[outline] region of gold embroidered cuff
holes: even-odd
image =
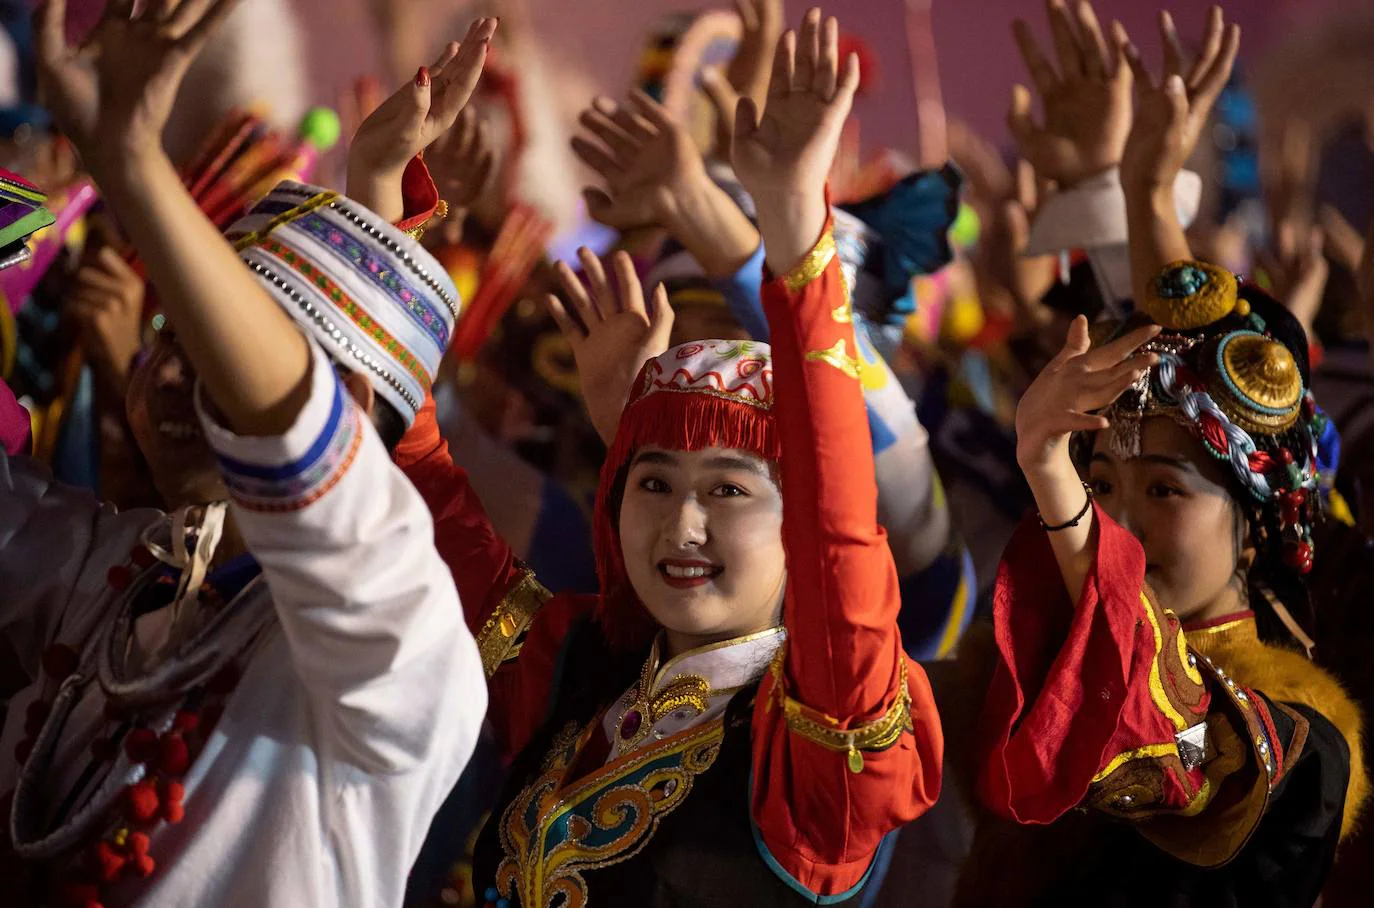
[[[782,278],[784,284],[789,291],[794,293],[800,291],[821,275],[837,253],[833,233],[833,225],[827,224],[825,231],[816,245],[807,255]]]
[[[490,678],[501,664],[519,654],[519,638],[528,628],[538,610],[552,597],[551,593],[535,580],[533,572],[526,569],[491,614],[476,638],[485,675]]]
[[[861,751],[878,751],[892,746],[904,732],[914,732],[910,708],[911,703],[905,658],[901,658],[898,695],[889,709],[880,717],[851,729],[841,729],[839,720],[811,709],[786,695],[783,668],[786,646],[780,647],[770,666],[775,691],[770,705],[782,706],[788,729],[803,738],[830,750],[847,754],[848,768],[853,773],[860,773],[865,766]]]

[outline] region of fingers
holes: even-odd
[[[1058,76],[1041,51],[1028,24],[1024,20],[1016,19],[1013,24],[1013,34],[1019,50],[1031,78],[1038,92],[1043,96],[1051,92],[1060,81]]]
[[[200,47],[237,6],[240,0],[183,0],[166,22],[167,32],[189,49],[196,49]]]
[[[591,168],[608,181],[612,180],[624,170],[622,164],[610,154],[597,145],[580,136],[574,136],[571,141],[571,146],[578,159]]]
[[[796,49],[794,73],[791,83],[791,91],[811,91],[816,73],[819,53],[821,22],[821,14],[819,8],[812,7],[806,14],[803,20]]]
[[[1116,70],[1116,55],[1109,52],[1098,20],[1092,5],[1086,0],[1080,0],[1076,9],[1076,22],[1081,36],[1080,47],[1087,75],[1098,78],[1103,78],[1113,75]]]
[[[1351,271],[1357,270],[1364,253],[1364,241],[1360,233],[1345,217],[1338,209],[1330,205],[1323,205],[1319,212],[1319,220],[1324,231],[1326,251],[1336,261]]]
[[[1097,373],[1095,380],[1105,387],[1111,388],[1121,385],[1128,386],[1135,381],[1159,361],[1159,356],[1152,352],[1136,354],[1114,366]],[[1115,393],[1120,394],[1120,389]]]
[[[1086,68],[1070,16],[1063,0],[1048,0],[1048,17],[1062,76],[1065,80],[1085,75]]]
[[[645,134],[671,132],[677,128],[677,124],[662,106],[647,94],[638,88],[633,88],[629,94],[629,100],[639,114],[651,125],[652,129],[642,128],[641,132]]]
[[[651,310],[649,316],[651,329],[653,333],[662,337],[665,345],[675,320],[675,314],[669,302],[668,294],[665,286],[661,281],[656,287],[653,293]]]
[[[755,0],[735,0],[735,9],[741,20],[743,28],[746,32],[759,31],[760,23],[760,18],[755,6]]]
[[[841,102],[841,106],[847,111],[852,102],[861,82],[861,68],[859,56],[854,52],[850,52],[846,57],[844,70],[837,87],[834,100]]]
[[[619,298],[610,285],[601,261],[589,248],[581,247],[577,252],[585,279],[590,288],[591,303],[600,321],[620,310]]]
[[[594,106],[583,111],[579,117],[579,124],[590,132],[606,146],[621,161],[631,161],[640,150],[641,143],[609,118],[606,114]]]
[[[50,63],[55,62],[65,55],[67,48],[65,33],[66,0],[49,0],[36,11],[37,23],[37,45],[42,58]]]
[[[1201,48],[1185,80],[1190,90],[1196,90],[1205,73],[1215,65],[1223,45],[1224,19],[1220,6],[1213,6],[1209,13]]]
[[[1200,76],[1194,91],[1194,99],[1193,106],[1199,115],[1204,116],[1209,115],[1213,104],[1229,80],[1240,45],[1240,26],[1232,24],[1226,27],[1220,52],[1212,66]]]
[[[733,134],[736,143],[742,142],[752,138],[759,128],[759,113],[757,105],[752,98],[746,96],[740,98],[737,105],[734,120]]]
[[[1148,92],[1158,91],[1158,86],[1142,59],[1138,48],[1131,42],[1127,41],[1123,49],[1124,56],[1135,83],[1137,98]]]
[[[740,96],[719,68],[712,66],[702,72],[702,85],[715,110],[720,123],[733,124]]]
[[[622,310],[647,316],[642,286],[637,275],[632,258],[627,252],[620,250],[611,257],[611,264],[619,290],[619,298]]]
[[[1016,162],[1014,193],[1016,202],[1028,213],[1034,212],[1038,207],[1040,191],[1036,172],[1032,164],[1023,158]]]
[[[589,215],[596,221],[607,226],[614,227],[614,204],[612,199],[605,191],[595,187],[585,187],[582,192],[582,196],[586,205]]]
[[[552,294],[547,294],[544,300],[546,308],[556,323],[560,331],[569,342],[575,345],[584,340],[587,335],[581,326],[567,311],[558,297]]]
[[[768,93],[770,98],[785,96],[791,93],[793,82],[797,44],[797,34],[789,29],[779,40],[774,56],[773,66]]]
[[[431,75],[437,77],[447,65],[453,61],[458,55],[462,47],[462,43],[458,41],[451,41],[446,44],[444,49],[429,68]],[[469,34],[472,30],[471,24],[469,28]]]
[[[1172,15],[1166,9],[1158,14],[1158,23],[1163,51],[1163,77],[1167,79],[1169,75],[1182,74],[1185,56]]]
[[[566,262],[560,261],[555,264],[555,272],[567,303],[572,306],[573,313],[579,321],[588,331],[602,320],[588,293],[586,287],[573,270]]]
[[[1084,365],[1095,372],[1116,366],[1134,354],[1137,349],[1160,334],[1161,327],[1152,323],[1135,329],[1120,337],[1087,353],[1084,357]],[[1084,319],[1084,329],[1086,334],[1086,319]]]
[[[1012,86],[1012,96],[1010,108],[1007,117],[1007,125],[1023,154],[1034,144],[1039,128],[1033,121],[1031,112],[1032,98],[1030,91],[1023,85],[1017,84]]]
[[[838,42],[839,30],[837,18],[831,17],[825,21],[820,40],[819,55],[811,87],[816,94],[828,101],[834,97],[838,83]]]
[[[1074,411],[1069,411],[1061,427],[1057,427],[1057,434],[1098,431],[1104,430],[1110,427],[1110,422],[1106,417]]]
[[[495,32],[498,20],[494,18],[481,18],[472,24],[454,59],[445,65],[436,79],[436,86],[439,92],[443,118],[453,117],[466,105],[480,78],[492,37]]]
[[[1086,316],[1079,315],[1074,318],[1069,327],[1064,344],[1059,351],[1051,361],[1051,365],[1059,365],[1074,357],[1082,355],[1087,352],[1090,346],[1089,330]]]

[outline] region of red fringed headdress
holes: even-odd
[[[772,371],[769,345],[761,342],[709,340],[678,345],[646,363],[637,377],[600,474],[594,513],[594,540],[601,593],[596,614],[608,641],[619,650],[646,644],[657,628],[634,592],[625,569],[618,530],[620,500],[625,473],[635,452],[648,444],[671,450],[694,451],[714,447],[747,451],[771,461],[778,460],[780,444],[773,417]]]

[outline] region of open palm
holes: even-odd
[[[133,0],[111,0],[90,39],[80,49],[69,46],[65,37],[66,0],[49,0],[38,14],[39,83],[43,96],[61,129],[88,158],[100,150],[116,155],[125,149],[158,145],[182,78],[214,29],[237,4],[236,0],[149,0],[136,10]]]
[[[736,173],[747,190],[757,198],[802,192],[826,182],[859,79],[858,58],[851,54],[840,75],[838,56],[838,24],[832,17],[821,27],[820,10],[811,10],[803,23],[800,38],[789,30],[778,43],[766,104],[761,118],[752,99],[743,97],[737,107],[732,158]]]
[[[704,162],[690,135],[657,103],[640,91],[633,91],[625,107],[600,97],[580,115],[579,122],[598,142],[576,135],[571,144],[578,157],[602,177],[606,188],[587,188],[584,193],[590,215],[599,222],[618,230],[666,226],[683,189],[705,178]]]

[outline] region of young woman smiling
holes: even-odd
[[[583,253],[586,288],[565,268],[566,303],[550,306],[572,343],[592,418],[616,427],[600,481],[594,520],[601,591],[598,597],[548,596],[496,539],[432,428],[411,434],[397,456],[435,511],[437,542],[451,567],[490,676],[492,722],[512,763],[508,784],[475,851],[475,891],[492,905],[677,904],[836,904],[859,898],[883,836],[927,809],[940,790],[941,733],[923,670],[904,655],[896,622],[900,599],[895,568],[877,517],[873,462],[849,306],[830,228],[825,182],[858,79],[857,60],[839,61],[837,24],[812,9],[800,30],[780,40],[765,111],[741,102],[735,130],[734,165],[756,202],[771,273],[762,290],[773,344],[708,339],[665,350],[673,317],[660,290],[647,307],[627,255],[610,258],[613,281],[593,255]]]

